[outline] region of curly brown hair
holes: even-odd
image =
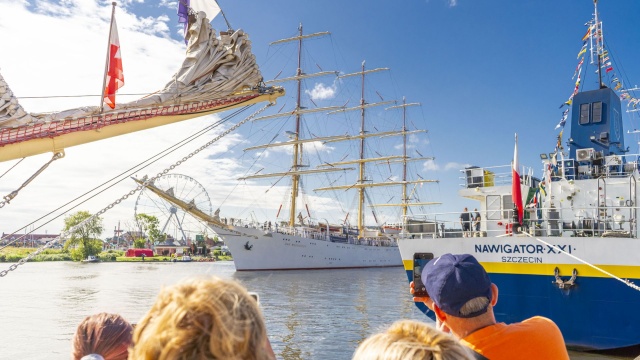
[[[260,310],[257,303],[248,293],[245,288],[234,281],[221,279],[216,277],[194,278],[162,289],[152,307],[137,325],[134,334],[134,345],[129,359],[177,360],[182,359],[225,359],[262,360],[271,359],[264,346],[267,342],[266,327]]]

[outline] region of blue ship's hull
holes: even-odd
[[[508,323],[518,322],[536,315],[547,317],[553,320],[559,327],[569,348],[580,350],[606,350],[637,346],[640,342],[637,330],[640,323],[640,293],[624,284],[611,278],[578,277],[576,285],[568,289],[559,289],[554,283],[554,276],[490,273],[490,279],[499,287],[499,300],[494,310],[497,321]],[[415,304],[433,320],[435,315],[421,303]],[[413,279],[412,270],[406,270],[409,281]],[[640,279],[629,279],[637,284]]]

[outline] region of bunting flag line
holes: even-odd
[[[577,58],[580,58],[580,56],[586,53],[587,48],[586,44],[585,44],[580,51],[577,56]]]
[[[583,36],[582,41],[586,41],[589,38],[591,34],[592,26],[589,26],[589,27],[585,35]]]
[[[560,122],[556,125],[555,129],[557,129],[561,127],[564,128],[566,121],[568,117],[568,115],[569,109],[566,109],[563,113]]]
[[[542,195],[546,197],[547,196],[545,184],[545,180],[544,180],[539,183],[539,191]]]
[[[110,38],[109,41],[108,68],[106,76],[106,85],[103,96],[105,105],[106,103],[111,109],[115,109],[115,97],[116,91],[124,85],[124,80],[122,63],[119,39],[115,17],[112,17]]]
[[[578,74],[581,70],[581,68],[583,64],[584,60],[584,55],[580,60],[576,68],[573,76],[572,77],[573,80]]]

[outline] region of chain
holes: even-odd
[[[0,201],[0,208],[1,208],[8,204],[13,199],[18,195],[19,191],[25,187],[39,175],[54,161],[64,157],[64,151],[60,151],[55,153],[50,160],[46,163],[28,179],[17,189],[13,191],[9,194],[3,197],[4,201]]]
[[[11,265],[8,269],[0,271],[0,278],[5,276],[11,271],[13,271],[39,254],[46,249],[51,247],[75,231],[86,223],[99,216],[105,213],[143,188],[147,185],[152,183],[161,176],[165,175],[170,171],[174,169],[214,143],[261,113],[269,107],[275,104],[270,103],[265,106],[211,140],[197,149],[162,171],[153,177],[144,179],[144,182],[138,186],[85,220],[69,229],[63,232],[57,237],[36,250],[32,253],[21,259],[16,263]]]

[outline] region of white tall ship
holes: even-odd
[[[384,68],[366,70],[364,61],[359,72],[340,75],[335,71],[322,71],[310,74],[302,70],[303,40],[325,36],[327,32],[304,34],[300,25],[297,36],[277,41],[271,44],[297,42],[297,70],[293,76],[266,82],[267,85],[293,83],[295,98],[295,108],[253,119],[258,122],[285,118],[289,123],[288,140],[250,147],[244,151],[289,148],[292,158],[290,168],[285,172],[262,173],[260,169],[238,180],[244,181],[258,179],[290,179],[290,187],[286,203],[280,206],[275,218],[259,221],[253,216],[248,220],[228,218],[219,209],[213,217],[208,215],[186,199],[177,199],[166,189],[160,189],[152,184],[147,187],[161,197],[206,222],[230,249],[237,271],[390,267],[402,266],[402,261],[396,241],[399,225],[406,216],[408,207],[432,204],[418,201],[417,194],[420,184],[434,182],[426,179],[408,180],[407,163],[432,159],[420,156],[412,157],[407,154],[407,142],[410,135],[424,133],[424,130],[407,131],[406,108],[420,104],[392,101],[368,102],[365,98],[365,78],[368,74],[388,70]],[[343,178],[343,185],[336,185],[338,179],[323,187],[316,187],[312,190],[320,194],[355,193],[354,217],[347,213],[342,223],[333,224],[323,218],[317,218],[312,209],[315,204],[304,195],[303,178],[322,175],[326,178],[337,175]],[[359,103],[355,106],[339,106],[317,107],[313,99],[303,99],[303,80],[322,76],[337,76],[337,81],[361,80]],[[359,125],[354,134],[318,136],[305,132],[306,126],[304,116],[313,113],[326,114],[331,122],[341,121],[343,113],[359,111]],[[345,159],[313,165],[308,147],[354,141],[360,153]],[[386,106],[386,110],[402,110],[402,125],[390,131],[379,131],[368,123],[365,115],[370,108]],[[380,155],[393,149],[379,149],[372,158],[365,143],[372,138],[393,138],[398,149],[402,148],[402,155]],[[391,188],[401,200],[394,203],[390,200],[374,203],[377,198],[370,193],[370,188]],[[376,210],[384,207],[400,209],[395,224],[384,222],[376,214]],[[380,181],[376,180],[372,170],[382,165],[392,174]],[[365,215],[368,208],[373,212],[369,219]],[[364,224],[372,218],[374,223],[371,227]]]

